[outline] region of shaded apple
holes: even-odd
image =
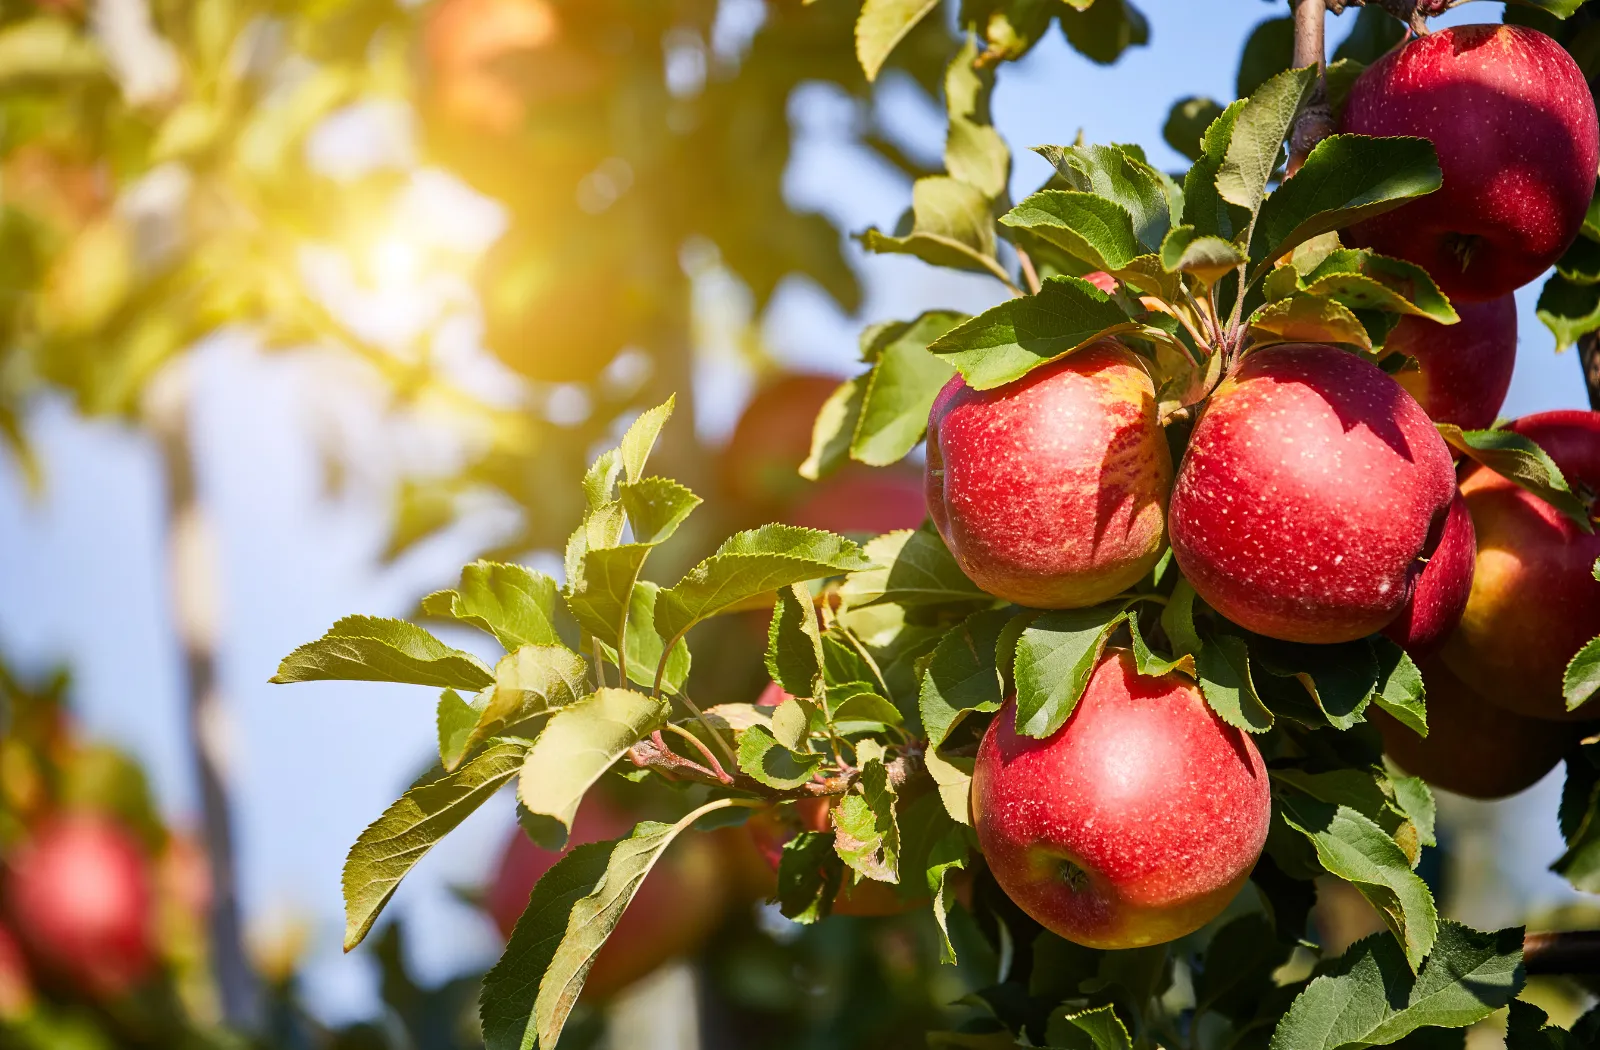
[[[745,407],[718,458],[716,469],[722,497],[740,504],[753,514],[774,516],[804,498],[812,487],[797,471],[809,454],[815,418],[841,381],[836,376],[807,373],[788,373],[772,378],[760,386]]]
[[[1222,911],[1247,880],[1265,842],[1272,813],[1267,768],[1251,739],[1212,712],[1191,680],[1176,675],[1139,677],[1129,651],[1113,648],[1102,658],[1074,712],[1056,733],[1042,741],[1015,732],[1015,700],[1009,700],[992,721],[980,745],[971,786],[972,821],[991,872],[1003,890],[1036,921],[1066,939],[1094,948],[1121,949],[1170,941],[1199,928]]]
[[[1582,70],[1562,46],[1542,32],[1522,26],[1485,24],[1450,27],[1416,39],[1372,64],[1355,80],[1341,118],[1341,131],[1374,136],[1421,136],[1434,142],[1444,180],[1440,190],[1349,228],[1344,240],[1422,265],[1447,294],[1458,300],[1489,300],[1506,294],[1539,277],[1576,239],[1593,194],[1600,157],[1600,136],[1593,99]]]
[[[156,962],[153,950],[153,875],[143,848],[130,832],[111,819],[93,814],[74,814],[52,819],[40,827],[10,859],[5,898],[17,933],[40,963],[95,996],[114,996],[127,991],[150,974]]]
[[[1363,637],[1387,626],[1407,607],[1415,581],[1441,535],[1456,485],[1450,451],[1416,401],[1381,369],[1349,352],[1323,344],[1285,344],[1250,353],[1212,396],[1194,430],[1173,490],[1169,518],[1174,558],[1201,598],[1228,619],[1259,634],[1293,642],[1334,643]]]
[[[695,951],[719,918],[724,904],[724,879],[715,847],[700,834],[681,834],[650,871],[599,954],[584,984],[584,996],[604,998],[645,976],[669,960]],[[483,904],[504,936],[509,937],[538,879],[564,855],[540,848],[518,827],[506,844]],[[566,848],[630,835],[636,820],[591,790],[581,804]]]
[[[1439,538],[1421,571],[1417,574],[1410,599],[1397,618],[1384,628],[1384,634],[1414,655],[1431,652],[1440,646],[1461,621],[1470,593],[1477,548],[1472,520],[1463,497],[1457,492],[1452,500]]]
[[[1172,476],[1170,453],[1157,417],[1153,383],[1130,349],[1107,338],[999,388],[983,391],[971,389],[958,374],[940,393],[931,411],[927,440],[926,492],[928,510],[955,559],[973,582],[998,597],[1036,608],[1073,608],[1097,604],[1133,584],[1159,560],[1164,544],[1164,514]]]
[[[1444,646],[1443,657],[1453,671],[1491,702],[1523,715],[1555,719],[1588,719],[1600,714],[1600,704],[1592,701],[1575,712],[1567,712],[1562,694],[1563,673],[1572,656],[1600,631],[1600,586],[1591,569],[1600,552],[1600,535],[1588,534],[1545,502],[1486,467],[1477,466],[1466,475],[1460,487],[1476,527],[1478,549],[1471,593],[1460,625]],[[1527,416],[1510,424],[1510,429],[1531,438],[1549,454],[1575,491],[1600,492],[1600,412],[1556,411]]]
[[[1473,691],[1436,658],[1419,663],[1426,689],[1428,736],[1422,737],[1374,706],[1367,713],[1382,734],[1386,753],[1407,773],[1420,777],[1437,787],[1477,799],[1495,799],[1515,794],[1539,782],[1559,761],[1581,733],[1575,725],[1521,716],[1497,706]]]
[[[854,470],[847,468],[817,485],[793,510],[783,514],[783,520],[790,524],[845,534],[879,535],[901,529],[915,529],[921,525],[927,513],[923,482],[914,474],[900,469]]]
[[[1463,302],[1455,305],[1461,320],[1455,325],[1443,325],[1420,316],[1407,316],[1401,319],[1385,340],[1385,349],[1416,358],[1421,370],[1402,372],[1395,377],[1435,421],[1454,424],[1466,430],[1489,428],[1495,422],[1508,391],[1514,370],[1517,344],[1517,324],[1515,298],[1510,294],[1481,303]]]

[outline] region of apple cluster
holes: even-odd
[[[1491,467],[1458,456],[1435,424],[1475,431],[1493,424],[1509,385],[1516,349],[1514,290],[1545,272],[1580,234],[1600,166],[1595,107],[1581,71],[1565,50],[1535,29],[1482,24],[1433,32],[1393,50],[1356,79],[1341,115],[1343,133],[1427,138],[1437,153],[1442,189],[1339,231],[1342,243],[1422,266],[1455,305],[1456,325],[1408,315],[1390,331],[1384,349],[1405,367],[1398,374],[1331,342],[1287,342],[1244,350],[1191,415],[1163,419],[1147,360],[1114,335],[988,390],[955,375],[936,397],[927,426],[926,497],[931,518],[962,571],[991,595],[1030,609],[1082,609],[1114,599],[1170,559],[1210,612],[1250,636],[1321,647],[1384,634],[1420,662],[1427,687],[1427,736],[1375,711],[1390,756],[1404,769],[1448,789],[1484,798],[1516,792],[1546,774],[1599,711],[1565,704],[1563,670],[1600,627],[1599,535]],[[1047,739],[1019,733],[1013,698],[984,734],[973,776],[970,813],[990,869],[1014,901],[1047,928],[1079,944],[1118,949],[1174,939],[1216,917],[1248,877],[1266,841],[1272,810],[1267,769],[1251,735],[1218,717],[1184,673],[1142,677],[1128,648],[1107,649],[1069,719]],[[1600,413],[1567,411],[1523,417],[1505,429],[1538,445],[1586,506],[1600,488]]]

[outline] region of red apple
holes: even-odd
[[[118,823],[98,815],[80,814],[55,819],[42,826],[10,860],[6,896],[17,933],[40,961],[95,995],[110,996],[125,992],[149,974],[155,963],[152,947],[153,881],[149,862],[138,841]]]
[[[1093,948],[1123,949],[1169,941],[1194,931],[1221,912],[1245,883],[1265,843],[1272,814],[1266,765],[1249,737],[1216,717],[1191,681],[1175,674],[1158,678],[1138,676],[1130,652],[1116,648],[1103,656],[1074,712],[1061,729],[1044,741],[1021,736],[1015,730],[1015,701],[1009,701],[993,719],[980,745],[971,786],[972,821],[988,864],[999,885],[1024,911],[1057,935]]]
[[[1341,131],[1376,136],[1420,136],[1433,141],[1444,178],[1441,190],[1351,227],[1345,241],[1421,264],[1452,299],[1481,301],[1500,297],[1539,277],[1576,239],[1593,193],[1600,160],[1600,136],[1593,99],[1580,67],[1560,44],[1539,31],[1521,26],[1484,24],[1448,28],[1414,40],[1370,65],[1353,84],[1342,118]]]
[[[1472,590],[1461,625],[1446,643],[1442,656],[1453,671],[1491,702],[1526,716],[1555,719],[1588,719],[1600,714],[1600,704],[1590,702],[1576,712],[1567,713],[1562,694],[1563,671],[1573,655],[1600,631],[1600,586],[1591,573],[1600,551],[1600,535],[1586,534],[1547,503],[1485,467],[1475,467],[1460,486],[1476,527],[1478,547]],[[1574,490],[1600,491],[1600,412],[1556,411],[1527,416],[1511,424],[1509,429],[1533,439],[1550,455]]]
[[[1137,581],[1157,563],[1164,545],[1164,514],[1172,476],[1170,453],[1156,414],[1153,384],[1132,351],[1108,338],[1000,388],[977,392],[956,375],[942,390],[931,411],[927,439],[926,493],[928,511],[956,560],[975,583],[997,597],[1038,608],[1077,608],[1103,602]]]
[[[1386,635],[1414,655],[1431,652],[1440,646],[1460,622],[1469,598],[1477,549],[1472,520],[1463,497],[1457,492],[1452,501],[1439,539],[1422,570],[1417,575],[1410,600],[1397,618],[1383,629]]]
[[[718,920],[723,906],[723,878],[714,846],[699,834],[681,834],[651,870],[596,959],[584,985],[584,995],[604,998],[648,974],[667,961],[694,951]],[[485,898],[485,907],[504,936],[509,937],[539,878],[563,855],[541,849],[518,827],[509,839]],[[592,792],[582,802],[567,847],[623,837],[631,832],[636,820]]]
[[[1104,271],[1095,271],[1085,275],[1081,278],[1108,295],[1115,292],[1117,280]]]
[[[1420,663],[1426,688],[1428,735],[1424,738],[1380,710],[1369,708],[1369,715],[1382,734],[1386,753],[1408,774],[1419,776],[1436,787],[1478,799],[1495,799],[1515,794],[1540,781],[1559,761],[1580,734],[1574,725],[1516,715],[1483,699],[1435,659]]]
[[[759,514],[775,516],[804,496],[810,486],[797,470],[808,456],[815,419],[825,402],[840,384],[836,376],[795,373],[778,376],[760,387],[741,414],[716,466],[723,495]]]
[[[769,900],[777,895],[776,877],[784,846],[802,831],[824,832],[831,829],[831,806],[838,800],[825,798],[802,799],[789,808],[774,806],[756,812],[744,824],[748,846],[760,859],[759,872],[752,870],[752,879],[759,897]],[[848,883],[848,875],[831,907],[830,914],[858,917],[878,917],[905,913],[927,904],[927,894],[903,899],[895,885],[864,879],[852,887]],[[957,873],[952,889],[957,895],[966,892],[964,873]]]
[[[35,1000],[35,994],[26,959],[21,947],[9,929],[0,925],[0,1021],[16,1021],[31,1010]]]
[[[1488,428],[1494,423],[1508,391],[1514,370],[1517,342],[1517,320],[1514,296],[1508,295],[1482,303],[1461,302],[1455,305],[1461,319],[1456,325],[1445,325],[1417,316],[1405,316],[1389,334],[1384,347],[1416,358],[1421,370],[1400,373],[1395,377],[1435,421],[1454,424],[1468,430]]]
[[[839,533],[877,535],[901,529],[915,529],[921,525],[927,512],[923,483],[915,474],[899,470],[854,471],[847,469],[821,483],[795,508],[782,516],[787,523]]]
[[[1284,344],[1251,353],[1212,396],[1193,432],[1173,490],[1169,516],[1174,558],[1201,598],[1230,620],[1257,633],[1293,642],[1334,643],[1364,637],[1396,620],[1410,600],[1415,580],[1438,540],[1456,487],[1452,459],[1446,445],[1416,401],[1379,368],[1351,353],[1322,344]]]

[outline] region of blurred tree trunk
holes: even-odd
[[[1600,333],[1588,333],[1578,339],[1578,350],[1583,371],[1591,409],[1600,411]]]

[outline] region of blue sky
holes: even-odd
[[[309,354],[262,356],[238,335],[213,339],[195,357],[200,484],[218,529],[223,622],[222,687],[228,707],[247,911],[265,926],[294,915],[311,923],[310,990],[318,1008],[332,1017],[364,1015],[373,1005],[373,976],[365,959],[340,955],[339,871],[348,845],[428,760],[433,746],[433,692],[405,687],[317,684],[285,689],[265,684],[281,656],[346,613],[403,614],[420,592],[447,584],[498,525],[492,511],[426,544],[393,565],[381,565],[387,471],[427,436],[381,425],[378,399],[342,399],[342,420],[327,414],[328,364]],[[69,661],[77,671],[77,703],[87,729],[131,748],[146,761],[162,804],[179,820],[194,815],[194,797],[180,734],[177,646],[168,611],[159,465],[149,442],[112,424],[79,422],[59,403],[48,403],[29,421],[50,480],[42,498],[30,500],[12,463],[0,460],[0,649],[30,666]],[[1074,140],[1138,142],[1164,167],[1182,166],[1159,134],[1172,100],[1192,93],[1231,98],[1235,61],[1250,27],[1286,6],[1243,0],[1144,0],[1153,40],[1108,69],[1091,65],[1052,33],[1023,64],[1005,69],[995,99],[996,119],[1018,153],[1012,187],[1019,198],[1046,177],[1046,167],[1026,146]],[[796,367],[848,372],[862,322],[911,316],[931,306],[981,310],[1005,294],[991,279],[938,272],[907,257],[856,257],[868,293],[861,317],[845,317],[804,281],[787,283],[763,321],[763,338]],[[448,886],[480,880],[513,822],[509,798],[482,810],[418,867],[394,901],[414,922],[418,968],[435,979],[492,959],[497,946],[486,923],[449,896]],[[848,106],[827,87],[809,86],[791,101],[800,130],[787,188],[795,203],[824,211],[850,229],[892,225],[910,197],[906,179],[848,143]],[[1586,405],[1576,356],[1553,354],[1553,340],[1532,315],[1537,286],[1519,295],[1521,347],[1506,414]],[[1509,873],[1518,895],[1532,902],[1561,899],[1561,883],[1541,870],[1559,847],[1554,821],[1557,778],[1499,809],[1496,828],[1521,866]],[[936,158],[942,137],[941,115],[891,79],[879,99],[910,148]],[[332,426],[336,441],[357,443],[375,466],[337,499],[323,493],[318,444]],[[714,364],[699,371],[709,433],[723,432],[737,413],[746,378]],[[1499,4],[1458,8],[1448,22],[1498,20]],[[1331,40],[1346,31],[1330,17]]]

